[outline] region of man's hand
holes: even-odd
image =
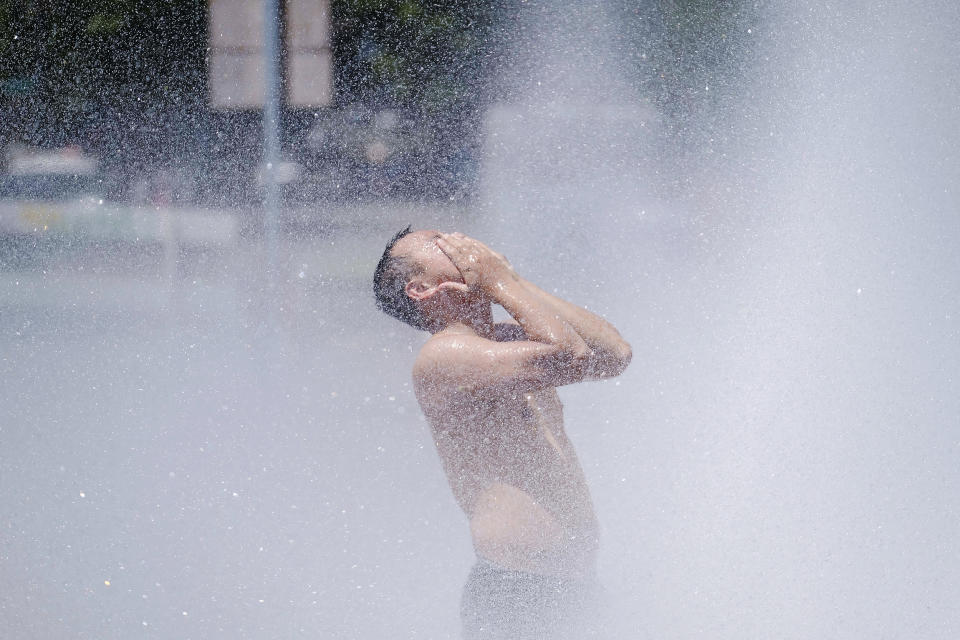
[[[631,348],[612,325],[593,313],[546,292],[518,276],[505,258],[482,243],[461,233],[439,234],[437,245],[460,272],[464,282],[446,282],[438,286],[481,294],[500,305],[519,323],[530,342],[540,343],[531,353],[531,360],[521,370],[536,373],[529,379],[545,381],[554,386],[590,378],[604,378],[620,375],[632,358]]]
[[[458,232],[450,234],[441,234],[437,241],[437,245],[451,260],[461,274],[468,289],[481,292],[491,298],[496,299],[501,288],[509,282],[519,280],[518,276],[504,256],[494,251],[479,241]]]

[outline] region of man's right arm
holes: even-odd
[[[520,325],[529,340],[555,347],[558,355],[579,361],[588,358],[590,354],[590,348],[579,331],[544,298],[531,288],[520,278],[498,284],[490,294],[491,299],[505,309]]]
[[[586,355],[586,377],[605,378],[617,376],[625,370],[632,358],[631,347],[611,324],[599,316],[581,307],[546,292],[517,274],[505,257],[478,241],[458,233],[441,237],[448,246],[448,254],[467,279],[472,276],[475,287],[479,287],[495,302],[501,305],[521,326],[530,340],[560,346],[563,353],[575,353],[579,362]]]
[[[422,353],[418,368],[421,373],[432,372],[459,386],[490,386],[517,385],[525,388],[563,385],[582,380],[588,373],[591,350],[578,331],[541,296],[526,286],[503,258],[478,241],[459,234],[444,234],[437,243],[460,270],[468,290],[482,293],[492,301],[502,306],[522,327],[527,337],[525,341],[499,342],[472,335],[443,336],[430,341]]]
[[[589,377],[604,378],[619,376],[626,368],[632,359],[632,350],[629,344],[620,334],[613,325],[601,317],[579,306],[546,292],[527,280],[521,279],[523,286],[551,308],[574,329],[590,349],[589,366]]]

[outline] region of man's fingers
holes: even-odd
[[[449,282],[444,282],[437,285],[437,290],[452,290],[461,292],[465,293],[469,293],[470,289],[469,286],[463,283]]]
[[[462,253],[462,248],[457,247],[455,242],[452,242],[443,236],[436,238],[437,246],[451,261],[456,269],[459,271],[461,276],[465,281],[470,274],[471,268]],[[466,285],[461,285],[465,288],[453,287],[467,292]]]
[[[479,241],[460,232],[454,232],[449,234],[445,234],[449,240],[459,243],[459,246],[469,247],[470,246],[484,246]]]
[[[455,262],[459,259],[464,250],[464,249],[459,243],[443,237],[439,237],[437,240],[437,245],[449,258]]]
[[[443,234],[437,238],[438,243],[442,243],[446,245],[451,248],[456,248],[462,245],[457,239],[450,235]]]
[[[438,242],[442,242],[446,244],[450,249],[455,250],[460,250],[462,247],[462,243],[456,237],[451,234],[440,234],[442,235],[438,238]]]
[[[454,248],[447,241],[442,238],[437,238],[436,243],[438,247],[454,264],[456,267],[458,254]]]
[[[438,245],[451,259],[455,259],[455,256],[459,256],[469,251],[470,248],[469,243],[463,241],[451,235],[442,236],[438,238]],[[439,244],[443,241],[443,245]]]
[[[437,243],[440,248],[462,273],[480,268],[480,263],[487,260],[487,256],[492,256],[506,263],[504,258],[479,241],[459,232],[438,234]]]
[[[461,232],[454,232],[450,235],[454,238],[468,245],[478,245],[483,246],[481,242],[476,239],[469,236]]]

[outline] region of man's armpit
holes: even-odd
[[[525,341],[529,339],[522,327],[517,322],[505,322],[503,323],[497,323],[494,328],[497,341],[504,342]]]

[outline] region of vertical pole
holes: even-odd
[[[279,124],[280,112],[280,52],[279,48],[280,30],[279,0],[264,0],[264,71],[265,93],[263,119],[264,151],[264,165],[263,176],[264,180],[263,223],[270,293],[271,297],[275,292],[278,279],[277,251],[279,220],[279,195],[276,174],[280,158]]]

